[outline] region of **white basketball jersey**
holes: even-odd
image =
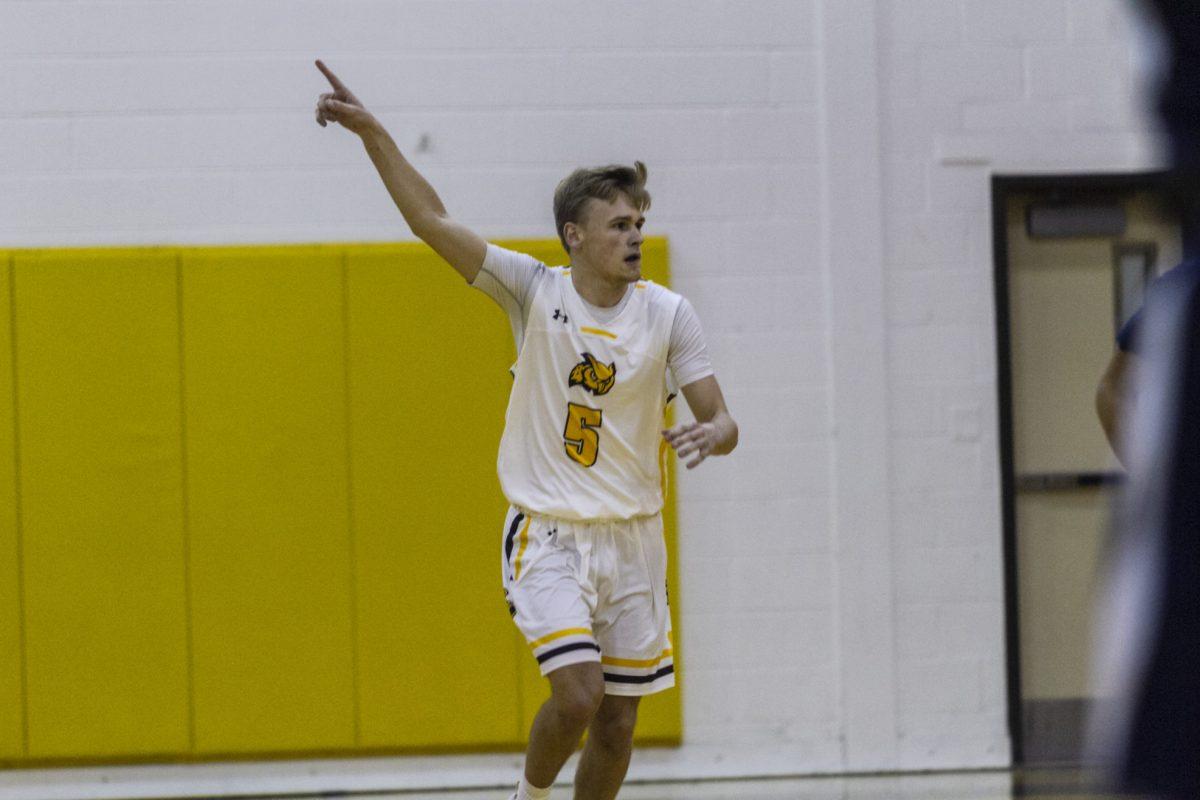
[[[541,281],[529,309],[499,452],[498,470],[503,492],[511,503],[530,512],[574,520],[625,519],[659,512],[663,504],[660,464],[661,433],[667,400],[667,362],[671,331],[680,296],[650,281],[639,281],[615,318],[603,323],[594,318],[572,285],[569,268],[558,268]]]

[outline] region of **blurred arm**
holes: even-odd
[[[1128,414],[1132,402],[1131,375],[1136,365],[1136,358],[1131,354],[1118,349],[1114,353],[1098,385],[1095,398],[1097,415],[1110,445],[1116,455],[1124,462],[1124,455],[1121,451],[1121,424]]]

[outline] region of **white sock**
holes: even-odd
[[[516,800],[548,800],[551,790],[549,787],[545,788],[538,788],[529,783],[523,775],[517,789]]]

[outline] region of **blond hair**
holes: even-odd
[[[624,194],[634,206],[644,213],[650,207],[651,199],[645,188],[647,169],[643,162],[635,161],[633,167],[621,165],[576,169],[559,183],[554,194],[554,210],[556,229],[563,247],[570,254],[570,249],[565,238],[565,225],[569,222],[580,223],[588,200],[595,198],[611,203],[615,201],[619,194]]]

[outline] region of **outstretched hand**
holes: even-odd
[[[675,450],[681,459],[695,453],[695,457],[685,464],[688,469],[694,468],[712,454],[719,438],[716,426],[710,422],[692,422],[681,424],[663,432],[663,437]]]
[[[316,107],[316,121],[324,128],[329,120],[337,123],[361,136],[375,120],[358,99],[321,60],[316,60],[316,66],[326,77],[334,90],[333,92],[321,94]]]

